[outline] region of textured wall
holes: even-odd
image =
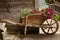
[[[23,0],[23,1],[19,1],[19,0],[13,1],[12,0],[8,2],[10,3],[10,9],[9,10],[10,12],[9,13],[8,12],[6,12],[5,8],[3,11],[0,7],[0,19],[10,19],[14,21],[17,21],[18,22],[20,18],[19,17],[20,16],[20,13],[21,11],[24,7],[27,7],[30,8],[33,7],[32,5],[34,4],[31,3],[31,0],[30,1],[29,0],[25,0],[25,1]],[[0,3],[0,6],[1,6],[1,3]],[[31,7],[30,6],[31,6]]]
[[[0,14],[0,19],[10,19],[14,21],[18,21],[19,20],[20,12],[19,8],[14,8],[16,9],[11,8],[9,13],[5,11],[1,11]]]

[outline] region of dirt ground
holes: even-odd
[[[7,34],[4,35],[4,40],[60,40],[60,21],[59,23],[59,29],[55,35],[47,35],[43,33],[39,34],[31,34],[23,35],[19,35]]]

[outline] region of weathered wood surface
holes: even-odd
[[[2,19],[1,22],[5,22],[10,23],[14,25],[18,24],[16,25],[22,25],[22,23],[18,23],[10,20],[8,19]]]
[[[38,14],[34,15],[36,14],[32,14],[28,16],[27,17],[22,19],[22,23],[25,25],[27,24],[30,25],[28,24],[33,25],[40,25],[42,21],[42,19],[40,15]]]
[[[32,25],[40,25],[42,21],[42,19],[40,15],[36,15],[32,14],[33,15],[30,15],[22,19],[22,23],[15,22],[11,20],[5,19],[0,20],[3,22],[7,22],[10,23],[14,25],[16,25],[16,24],[21,26]]]

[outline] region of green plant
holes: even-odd
[[[27,14],[28,16],[30,12],[28,8],[25,8],[21,13],[20,18],[23,18],[27,16]]]
[[[60,21],[60,14],[58,14],[54,17],[52,17],[58,21]]]

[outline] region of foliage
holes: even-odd
[[[51,18],[56,16],[56,14],[49,8],[45,8],[47,9],[42,9],[41,11],[37,10],[36,9],[31,11],[33,14],[40,14],[40,16],[44,19],[51,19]],[[20,18],[23,18],[29,15],[30,12],[26,7],[22,12]]]
[[[58,14],[53,18],[56,19],[58,21],[60,21],[60,14]]]
[[[24,8],[24,9],[21,13],[20,18],[23,18],[27,16],[27,14],[28,16],[30,12],[28,8]]]

